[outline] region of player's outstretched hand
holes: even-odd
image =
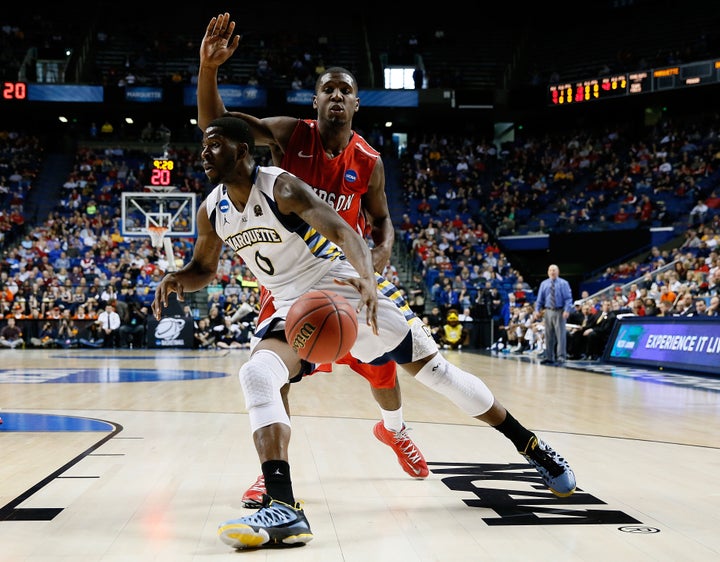
[[[184,287],[172,273],[165,276],[157,286],[155,292],[155,296],[151,306],[154,315],[156,319],[161,320],[163,309],[167,307],[169,295],[174,292],[176,293],[178,301],[184,301]]]
[[[344,279],[334,279],[335,283],[343,285],[351,285],[357,289],[361,296],[360,303],[356,311],[358,314],[363,307],[367,307],[367,325],[371,326],[375,334],[378,334],[377,321],[377,284],[374,275],[372,279],[361,278],[359,277]]]
[[[212,18],[209,23],[201,43],[200,52],[201,64],[219,66],[229,59],[238,47],[240,40],[240,35],[233,36],[235,28],[235,22],[230,20],[230,15],[226,12]]]

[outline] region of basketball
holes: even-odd
[[[285,332],[287,341],[302,359],[312,363],[331,363],[346,354],[357,340],[358,322],[355,310],[345,298],[335,292],[322,290],[315,290],[302,295],[291,307],[286,317]]]

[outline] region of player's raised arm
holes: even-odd
[[[226,115],[230,115],[243,119],[250,127],[257,145],[270,146],[274,151],[274,155],[282,155],[297,122],[297,118],[281,116],[261,119],[249,114],[227,110],[218,89],[218,70],[234,53],[239,45],[241,39],[240,35],[233,35],[236,23],[230,19],[229,13],[225,12],[211,19],[201,43],[197,88],[198,125],[203,132],[212,120]]]

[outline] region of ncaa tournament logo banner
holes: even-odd
[[[169,296],[167,308],[164,311],[164,316],[159,321],[153,316],[147,317],[146,344],[148,348],[166,348],[177,347],[192,348],[194,336],[194,319],[190,316],[183,316],[181,306],[174,293]]]
[[[193,318],[179,317],[166,317],[158,321],[154,318],[148,318],[147,325],[147,340],[146,344],[148,348],[169,348],[174,347],[193,348],[193,341],[194,323]]]
[[[183,335],[186,325],[191,323],[182,318],[162,318],[154,328],[153,332],[154,342],[156,347],[184,347],[186,342]]]

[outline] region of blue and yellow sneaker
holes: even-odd
[[[558,497],[567,497],[574,493],[576,486],[576,481],[575,476],[567,461],[548,445],[534,435],[528,443],[524,451],[519,451],[522,456],[536,469],[549,489]]]
[[[298,502],[293,506],[273,499],[265,494],[262,506],[257,512],[251,515],[227,521],[221,524],[218,529],[218,536],[223,542],[236,549],[255,548],[268,544],[277,545],[298,545],[308,543],[313,537],[309,524]]]

